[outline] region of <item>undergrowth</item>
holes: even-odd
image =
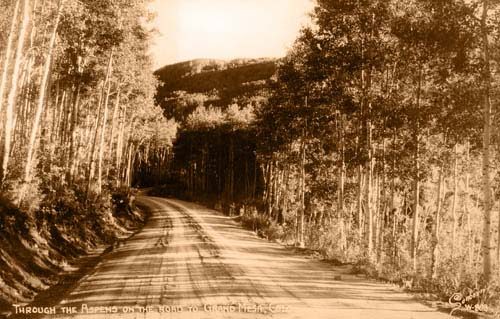
[[[478,312],[486,312],[492,314],[500,314],[500,279],[494,280],[487,284],[482,281],[481,270],[475,265],[468,266],[465,262],[467,256],[456,256],[452,258],[442,258],[434,277],[430,276],[430,269],[420,269],[417,275],[411,271],[411,259],[405,250],[398,250],[394,253],[390,251],[382,251],[380,255],[369,258],[364,254],[358,238],[354,232],[344,234],[347,238],[345,247],[341,247],[339,239],[341,235],[335,231],[339,227],[322,226],[326,229],[318,229],[318,225],[309,228],[306,223],[305,232],[305,247],[313,251],[319,252],[322,259],[352,264],[352,273],[361,274],[386,282],[396,284],[408,291],[421,294],[448,303],[451,308],[457,307]],[[254,231],[261,237],[270,240],[289,244],[295,242],[295,223],[278,223],[275,217],[262,212],[258,205],[241,205],[237,210],[238,219],[244,228]],[[429,264],[426,259],[431,257],[423,251],[421,255],[421,264]],[[386,238],[395,242],[395,247],[407,244],[397,238]],[[462,298],[454,301],[453,298]]]
[[[239,216],[239,220],[244,228],[254,231],[261,237],[265,238],[269,240],[274,241],[283,239],[285,234],[284,227],[280,225],[275,221],[262,214],[258,213],[256,209],[248,209],[250,210],[245,210],[243,214]]]
[[[140,226],[144,221],[144,216],[134,209],[133,194],[126,188],[105,189],[99,196],[91,192],[87,195],[86,189],[75,187],[68,187],[57,189],[44,188],[44,185],[29,185],[19,203],[19,188],[12,184],[10,189],[3,190],[0,195],[0,313],[6,313],[13,304],[30,302],[37,293],[57,283],[61,272],[72,269],[71,262],[100,246],[109,245],[119,237]]]

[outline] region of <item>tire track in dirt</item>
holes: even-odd
[[[85,277],[74,290],[65,296],[63,305],[79,305],[85,302],[90,307],[108,306],[153,307],[167,306],[174,307],[199,306],[200,313],[159,313],[77,314],[71,317],[90,319],[111,318],[129,319],[138,318],[154,319],[159,318],[273,318],[372,318],[405,319],[409,318],[442,319],[446,316],[420,304],[393,287],[342,273],[342,280],[335,280],[340,270],[328,264],[308,259],[280,245],[260,239],[253,233],[243,229],[229,217],[192,203],[155,197],[139,196],[138,201],[151,212],[151,216],[141,232],[116,247]],[[223,313],[213,308],[221,305],[243,306],[239,313]],[[262,308],[260,312],[253,310],[257,306]],[[213,307],[207,310],[204,306]]]
[[[231,264],[227,263],[222,255],[221,250],[229,250],[230,248],[225,245],[220,241],[216,242],[212,235],[212,232],[207,231],[194,216],[190,214],[189,209],[172,200],[168,200],[168,204],[176,209],[185,218],[187,225],[195,231],[198,237],[204,244],[200,246],[193,246],[197,251],[200,257],[200,261],[204,266],[205,271],[204,282],[211,285],[212,291],[216,291],[220,290],[220,286],[224,286],[228,291],[238,291],[245,296],[244,300],[237,300],[240,298],[231,298],[227,296],[226,304],[235,304],[239,301],[251,304],[261,304],[266,302],[263,291],[264,287],[259,287],[251,280],[244,277],[245,271],[236,264]],[[210,256],[205,256],[201,253],[200,248],[206,248]],[[226,279],[225,283],[221,285],[221,279]],[[250,287],[251,289],[246,288],[242,289],[242,287]],[[207,258],[211,258],[208,264]],[[194,275],[192,278],[195,279]]]

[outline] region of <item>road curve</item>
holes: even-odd
[[[114,248],[112,252],[108,253],[90,274],[86,275],[63,299],[56,308],[56,315],[45,316],[49,318],[210,318],[380,318],[414,318],[433,319],[449,317],[411,299],[410,295],[401,292],[395,287],[349,275],[347,267],[336,267],[295,254],[286,247],[260,239],[253,233],[243,229],[230,218],[198,205],[178,200],[144,196],[138,196],[138,203],[151,211],[151,216],[143,230]]]

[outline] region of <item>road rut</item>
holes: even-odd
[[[435,319],[449,317],[416,301],[395,287],[350,275],[348,267],[337,267],[296,254],[288,248],[259,238],[253,233],[243,229],[231,218],[201,206],[184,201],[145,196],[138,196],[138,203],[151,211],[151,216],[143,230],[115,247],[112,252],[106,254],[91,274],[84,277],[62,300],[57,307],[57,317],[94,318],[405,318]],[[61,314],[62,307],[77,309],[73,314]]]

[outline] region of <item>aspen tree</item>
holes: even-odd
[[[36,110],[29,141],[28,150],[25,167],[24,179],[25,183],[29,183],[32,177],[31,174],[33,162],[33,158],[35,153],[36,142],[41,119],[44,108],[45,98],[47,91],[47,86],[49,79],[54,48],[57,36],[57,32],[61,15],[63,10],[64,0],[59,0],[57,12],[45,59],[44,63],[42,79],[40,85],[40,91],[36,108]]]
[[[14,109],[15,107],[19,82],[19,74],[24,52],[23,52],[26,34],[30,17],[29,7],[30,1],[28,0],[23,0],[23,12],[22,19],[18,36],[17,48],[16,50],[14,64],[12,72],[10,91],[9,91],[6,108],[6,112],[4,130],[4,146],[1,171],[0,172],[0,181],[3,182],[8,173],[8,167],[11,149],[13,125]]]
[[[100,140],[99,144],[98,161],[98,175],[97,188],[97,192],[99,195],[102,191],[103,160],[105,144],[106,129],[107,125],[108,117],[108,109],[109,99],[111,87],[111,81],[108,81],[108,85],[107,89],[104,103],[103,108],[104,108],[104,112],[101,130]]]
[[[0,83],[0,115],[2,112],[4,96],[4,91],[6,86],[7,78],[9,73],[10,61],[11,56],[12,44],[15,34],[15,27],[17,23],[18,17],[19,5],[21,0],[17,0],[15,4],[13,12],[12,17],[11,25],[7,41],[7,45],[6,47],[5,54],[2,67],[2,73]]]
[[[493,247],[491,236],[491,231],[492,209],[493,203],[491,187],[491,136],[492,132],[491,123],[492,114],[491,99],[491,81],[490,58],[490,52],[489,35],[487,21],[490,8],[490,0],[483,0],[482,6],[481,27],[483,63],[483,115],[484,119],[483,136],[483,144],[482,155],[483,159],[482,166],[483,174],[482,178],[483,186],[483,230],[482,243],[483,273],[484,277],[487,282],[491,280],[493,255],[492,253]]]

